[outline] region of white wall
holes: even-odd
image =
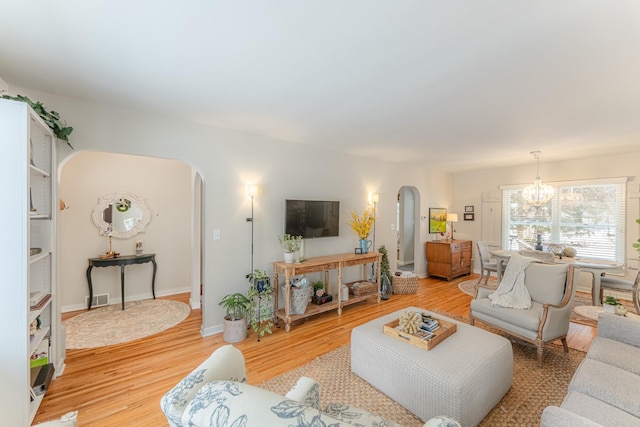
[[[250,203],[245,196],[245,183],[250,182],[258,184],[261,190],[255,200],[255,267],[271,272],[271,262],[283,259],[277,236],[283,232],[284,199],[289,198],[329,199],[341,201],[341,222],[340,237],[306,241],[304,255],[308,257],[336,253],[351,252],[356,246],[357,238],[348,226],[349,209],[363,210],[371,193],[380,193],[377,215],[376,244],[396,247],[396,233],[390,229],[395,220],[397,190],[404,185],[416,187],[420,193],[421,212],[427,212],[429,206],[448,206],[451,199],[452,180],[450,175],[341,153],[198,124],[119,108],[89,103],[65,97],[12,87],[12,92],[24,94],[41,101],[58,112],[74,129],[71,140],[76,149],[141,155],[181,160],[195,168],[203,178],[203,289],[203,333],[220,332],[223,313],[217,302],[227,293],[247,290],[246,276],[250,267],[250,224],[244,219],[250,215]],[[424,241],[428,238],[426,225],[421,222],[420,254],[415,257],[424,260]],[[59,156],[61,160],[72,151],[60,145]],[[426,264],[416,261],[416,273],[424,273]],[[221,239],[213,241],[213,229],[221,230]],[[395,257],[390,257],[391,267],[395,268]],[[85,258],[96,254],[92,248]]]
[[[605,156],[554,163],[540,162],[540,176],[544,182],[564,181],[613,177],[629,177],[627,188],[627,230],[626,241],[628,265],[632,268],[638,268],[638,254],[631,245],[638,240],[640,230],[635,220],[640,217],[640,191],[638,175],[640,175],[640,152],[630,154]],[[461,221],[456,224],[456,238],[474,240],[475,271],[479,272],[479,261],[475,253],[476,249],[475,242],[481,238],[481,193],[486,192],[497,192],[499,185],[531,183],[535,177],[535,162],[528,165],[506,168],[460,173],[455,174],[453,192],[455,196],[452,205],[453,212],[463,213],[465,205],[475,205],[475,221]],[[580,279],[581,289],[590,288],[590,277],[583,273]],[[630,269],[627,273],[627,278],[632,279],[638,271]]]
[[[191,241],[191,223],[193,215],[191,167],[180,161],[102,152],[79,151],[68,159],[60,168],[59,196],[69,206],[58,215],[60,253],[59,262],[59,272],[62,286],[59,300],[63,311],[85,309],[85,296],[89,296],[86,276],[87,258],[96,257],[108,250],[108,238],[100,235],[98,229],[91,219],[91,213],[100,196],[105,197],[117,192],[129,192],[144,200],[151,211],[151,220],[144,232],[127,239],[112,238],[112,249],[124,255],[132,255],[135,251],[135,241],[143,241],[144,253],[155,253],[158,266],[156,285],[156,296],[190,291]],[[126,284],[125,293],[127,301],[151,297],[151,264],[130,265],[125,268]],[[94,294],[110,293],[112,303],[120,301],[120,268],[94,268],[92,272]]]

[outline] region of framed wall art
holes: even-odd
[[[464,220],[467,221],[474,221],[475,214],[473,213],[466,213],[465,211],[464,216]]]
[[[429,234],[446,233],[446,224],[447,210],[444,208],[429,208]]]
[[[474,211],[474,206],[472,205],[466,205],[464,211],[466,213],[473,213]]]

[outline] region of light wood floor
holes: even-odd
[[[53,381],[34,422],[40,422],[58,417],[72,410],[79,410],[79,426],[167,426],[166,420],[159,407],[160,398],[187,374],[220,346],[225,344],[220,334],[203,338],[200,333],[201,319],[200,310],[193,310],[188,318],[177,326],[161,333],[133,342],[107,347],[83,350],[68,350],[64,374]],[[430,278],[421,279],[418,294],[393,295],[390,300],[377,304],[374,299],[346,307],[340,317],[334,312],[325,313],[293,325],[288,334],[283,327],[259,341],[252,331],[247,339],[235,345],[245,354],[249,384],[257,384],[308,362],[318,356],[349,342],[351,328],[380,316],[412,305],[467,316],[471,298],[458,290],[457,283],[471,277],[462,277],[449,282]],[[569,346],[586,352],[596,332],[594,328],[571,323],[568,339]],[[167,298],[187,302],[189,295],[183,294]],[[73,316],[78,312],[65,314],[63,319]]]

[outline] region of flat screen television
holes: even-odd
[[[300,235],[305,239],[324,237],[334,237],[339,235],[340,211],[340,201],[292,200],[286,199],[285,202],[285,233],[294,236]]]

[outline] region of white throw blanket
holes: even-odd
[[[522,309],[529,309],[531,306],[531,298],[525,283],[525,270],[529,264],[540,261],[534,258],[513,254],[510,258],[501,281],[496,291],[488,296],[491,301],[491,305],[495,307],[500,307]]]

